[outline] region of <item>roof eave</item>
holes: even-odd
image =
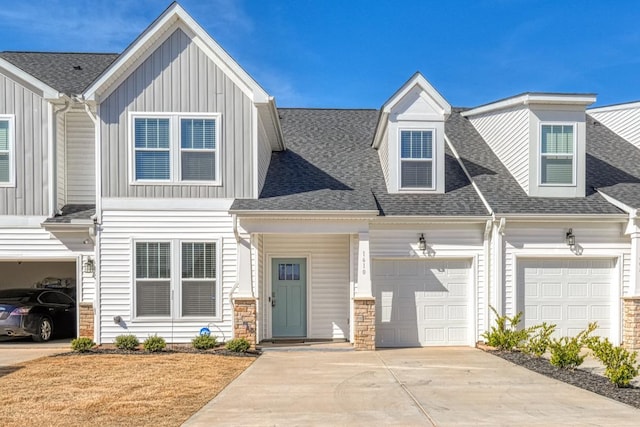
[[[20,68],[14,65],[10,62],[0,57],[0,68],[4,68],[9,73],[40,91],[41,91],[42,97],[46,99],[53,100],[58,99],[61,95],[58,91]]]
[[[494,102],[477,107],[460,113],[464,117],[468,117],[490,112],[502,110],[513,107],[523,105],[572,105],[585,107],[592,104],[596,101],[596,94],[560,94],[526,93]]]

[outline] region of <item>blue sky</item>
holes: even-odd
[[[464,1],[308,0],[182,0],[180,4],[284,107],[377,108],[416,71],[420,71],[453,106],[474,106],[527,91],[598,93],[598,106],[640,99],[640,1],[489,0]],[[1,0],[0,50],[120,52],[171,3],[166,0]]]

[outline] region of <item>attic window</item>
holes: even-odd
[[[400,185],[402,189],[434,189],[434,176],[433,157],[434,130],[401,130],[400,135]]]
[[[575,181],[574,176],[575,164],[574,160],[575,144],[575,138],[574,125],[556,124],[544,124],[541,126],[540,161],[540,183],[543,185],[574,185]]]

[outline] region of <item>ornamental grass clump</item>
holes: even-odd
[[[620,388],[629,387],[631,380],[637,376],[639,372],[639,366],[636,361],[637,356],[637,352],[631,352],[624,348],[619,346],[615,346],[606,338],[602,339],[598,337],[591,338],[587,345],[592,351],[594,356],[602,362],[605,367],[605,375],[609,380],[613,384]]]

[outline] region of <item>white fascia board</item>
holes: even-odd
[[[595,190],[608,202],[622,210],[627,213],[633,218],[637,217],[638,213],[636,209],[610,196],[598,189]]]
[[[270,130],[275,136],[275,141],[269,140],[273,152],[274,151],[282,151],[286,150],[283,134],[275,100],[273,97],[269,97],[269,103],[257,103],[256,106],[264,125],[272,125]]]
[[[487,215],[483,216],[396,216],[378,217],[371,223],[376,224],[430,224],[465,223],[469,224],[473,223],[480,224],[485,224],[487,220],[492,219],[491,215]]]
[[[93,227],[94,223],[90,220],[75,220],[70,223],[48,223],[44,222],[40,225],[44,230],[57,233],[66,232],[77,233],[80,231],[88,231],[90,227]]]
[[[435,102],[441,110],[442,115],[447,116],[451,114],[452,107],[445,99],[424,77],[420,72],[416,72],[393,96],[386,101],[382,108],[382,112],[389,113],[394,106],[411,90],[416,86],[417,86],[426,92]]]
[[[587,109],[587,113],[591,114],[592,113],[601,113],[614,111],[618,111],[632,109],[636,109],[640,108],[640,101],[633,102],[623,103],[606,106]]]
[[[4,59],[0,58],[0,68],[5,70],[10,74],[14,76],[25,83],[40,91],[41,91],[42,97],[51,100],[60,98],[60,93],[43,82],[36,78]],[[19,80],[18,83],[22,83]]]
[[[378,149],[380,146],[387,130],[388,124],[389,113],[387,112],[381,111],[378,122],[376,128],[372,145],[373,149]]]
[[[377,210],[356,210],[352,211],[334,210],[319,211],[317,210],[302,211],[288,210],[265,210],[261,211],[251,210],[230,210],[229,212],[243,218],[260,217],[258,218],[275,217],[272,219],[294,219],[307,218],[311,219],[315,218],[324,219],[328,217],[332,217],[335,219],[345,218],[350,220],[356,218],[360,218],[367,219],[377,217],[379,213]]]
[[[593,94],[543,94],[527,93],[491,103],[483,105],[460,113],[464,117],[468,117],[490,112],[497,111],[521,105],[532,105],[536,104],[547,105],[568,105],[585,106],[590,105],[596,101],[596,96]]]
[[[174,3],[139,36],[98,79],[93,82],[84,92],[84,98],[88,100],[96,100],[99,93],[107,91],[115,82],[111,81],[116,74],[126,70],[141,56],[140,52],[152,46],[158,37],[178,21],[182,22],[187,30],[195,35],[194,42],[211,58],[217,62],[220,67],[247,95],[255,103],[265,103],[269,101],[269,96],[259,84],[219,45],[207,33],[179,4]]]
[[[495,214],[496,220],[504,219],[510,222],[540,222],[542,223],[564,221],[579,222],[625,222],[629,219],[627,214],[536,214]]]
[[[228,211],[233,203],[234,199],[224,199],[174,198],[169,199],[151,198],[102,198],[102,203],[101,205],[102,211],[124,211],[128,210],[139,211],[165,211],[169,210],[192,211],[200,211],[204,210],[217,211]]]

